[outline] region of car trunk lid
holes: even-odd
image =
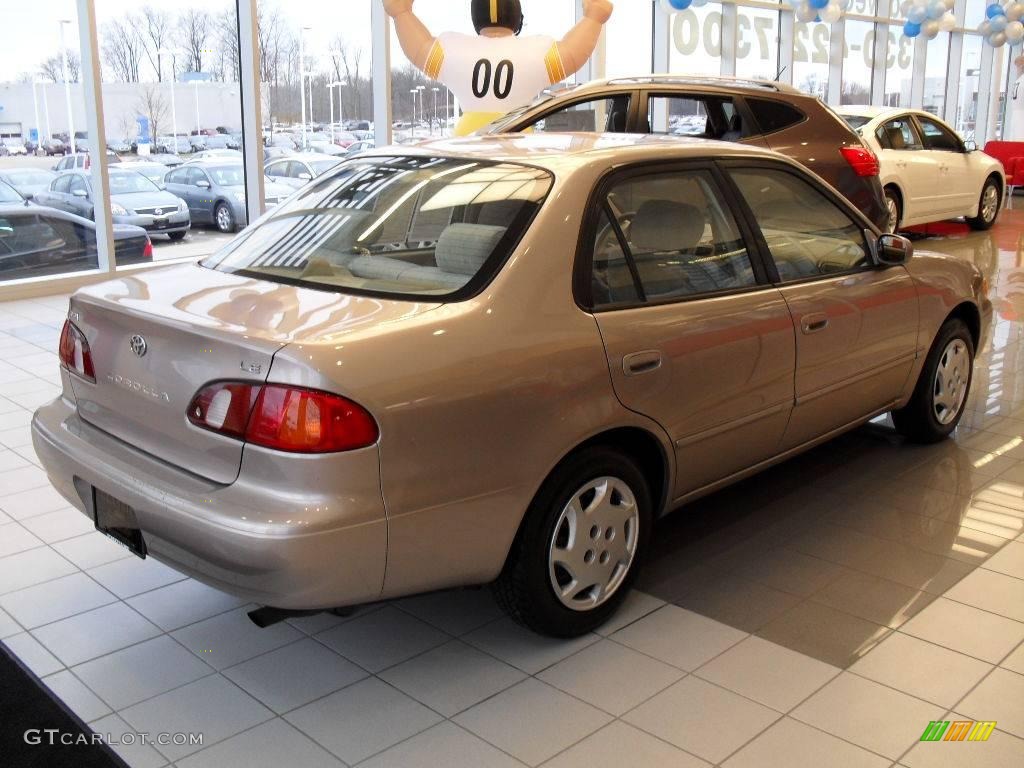
[[[81,290],[72,298],[70,318],[89,341],[96,374],[95,384],[73,377],[72,384],[80,415],[87,422],[164,461],[218,483],[231,484],[238,476],[244,443],[192,425],[187,418],[187,407],[199,389],[213,381],[232,380],[259,383],[266,381],[275,353],[289,342],[313,342],[434,308],[430,305],[373,300],[269,282],[187,265],[130,276]]]

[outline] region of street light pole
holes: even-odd
[[[76,152],[75,141],[75,136],[70,89],[67,60],[68,58],[68,50],[65,43],[64,32],[64,25],[71,24],[71,20],[62,18],[59,22],[62,74],[64,82],[64,86],[69,128],[69,138],[72,155]]]
[[[433,121],[431,125],[431,135],[433,135],[433,123],[437,122],[437,105],[438,93],[440,89],[437,87],[432,87],[433,95]],[[439,127],[439,132],[440,130],[440,124]]]
[[[33,79],[31,84],[33,97],[34,122],[36,133],[36,155],[42,143],[42,131],[39,122],[39,117],[38,102],[36,90],[36,81]]]
[[[334,119],[334,88],[342,85],[341,81],[335,81],[328,84],[330,100],[330,139],[332,146],[335,142]],[[342,111],[342,104],[341,100],[342,96],[339,89],[339,115]],[[339,122],[341,122],[341,118],[339,116]]]
[[[44,110],[44,118],[46,123],[47,137],[52,140],[53,135],[52,132],[48,107],[48,101],[46,91],[45,82],[40,82],[39,85],[42,86],[42,98]]]
[[[170,55],[172,59],[172,68],[171,75],[169,79],[169,85],[171,97],[172,113],[172,130],[173,154],[179,154],[178,143],[176,113],[176,104],[174,84],[176,77],[176,63],[175,58],[176,50],[162,48],[158,50],[158,57],[164,55]]]
[[[416,121],[416,99],[417,89],[411,89],[410,92],[412,100],[412,108],[411,131],[412,131],[411,135],[414,136],[415,127]]]
[[[193,80],[195,100],[196,125],[197,129],[197,136],[201,136],[202,132],[200,116],[199,95],[199,80]]]
[[[302,143],[304,151],[307,147],[307,130],[305,82],[306,73],[304,39],[305,31],[312,28],[309,26],[301,26],[299,33],[299,54],[300,94],[302,129]]]

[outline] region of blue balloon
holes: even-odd
[[[907,38],[915,38],[921,33],[921,24],[910,22],[909,21],[904,24],[903,33]]]
[[[927,19],[928,15],[927,10],[924,8],[919,6],[915,6],[908,10],[906,18],[910,22],[916,24],[921,24]]]
[[[817,9],[822,9],[828,6],[830,0],[808,0],[810,7]]]
[[[692,4],[692,0],[668,0],[669,4],[676,10],[686,10]]]
[[[1004,16],[1006,12],[1003,6],[997,3],[993,3],[986,8],[986,16],[990,19],[1000,16]]]

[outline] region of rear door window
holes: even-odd
[[[883,149],[900,150],[922,150],[922,142],[912,122],[909,117],[903,117],[886,122],[875,131],[876,138]]]
[[[647,101],[647,125],[649,133],[696,137],[729,141],[737,141],[751,135],[751,131],[730,97],[704,94],[651,94]]]
[[[805,115],[798,109],[784,102],[772,99],[752,98],[747,98],[745,102],[753,115],[762,134],[768,134],[788,128],[801,122],[805,119]]]
[[[953,133],[938,123],[927,118],[919,117],[917,119],[922,129],[924,145],[929,150],[957,152],[961,152],[961,142]]]
[[[519,129],[535,132],[623,132],[627,130],[632,97],[630,92],[576,102],[550,113]]]

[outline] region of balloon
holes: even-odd
[[[907,12],[906,17],[907,21],[911,22],[911,23],[920,25],[927,19],[927,11],[924,7],[918,6],[914,6]]]
[[[947,11],[942,1],[943,0],[930,0],[927,6],[927,15],[930,20],[938,20]]]
[[[922,26],[922,33],[930,40],[938,36],[940,30],[938,21],[930,20]]]
[[[1003,6],[997,3],[992,3],[986,9],[986,16],[990,19],[1000,16],[1004,16],[1005,14]]]
[[[1018,43],[1024,38],[1024,23],[1017,21],[1011,21],[1005,28],[1004,33],[1011,44]]]
[[[670,14],[685,10],[690,7],[692,0],[661,0],[662,7],[665,12]]]
[[[849,7],[851,0],[838,0],[838,5],[841,11],[846,12]]]
[[[953,11],[954,9],[956,0],[943,0],[943,4],[947,11]]]
[[[943,31],[950,32],[956,28],[956,20],[953,14],[947,12],[939,21],[940,30]]]
[[[808,0],[809,6],[815,9],[821,9],[825,8],[829,4],[829,0]]]
[[[802,5],[797,8],[796,15],[797,20],[804,23],[810,23],[817,17],[817,10],[807,5]]]
[[[990,33],[990,23],[986,20],[981,23],[978,28],[978,32],[983,36],[987,37]]]
[[[1014,2],[1005,7],[1005,14],[1009,21],[1016,21],[1021,19],[1024,14],[1024,3]]]
[[[821,10],[820,14],[822,21],[828,24],[832,24],[838,21],[842,16],[842,10],[839,6],[838,3],[833,0],[828,6]]]
[[[913,4],[910,0],[904,0],[899,7],[899,12],[904,18]]]
[[[705,6],[710,0],[692,0],[691,6],[695,8],[699,8]]]
[[[998,32],[991,35],[988,39],[988,41],[994,48],[998,48],[1004,45],[1008,41],[1004,32]]]
[[[998,33],[1004,30],[1008,22],[1006,16],[997,16],[988,20],[990,33]]]
[[[910,22],[909,21],[904,24],[903,33],[907,38],[915,38],[921,33],[921,24]]]

